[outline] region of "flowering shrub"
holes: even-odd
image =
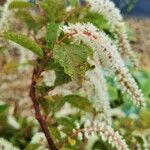
[[[0,146],[7,150],[12,149],[24,148],[28,150],[36,149],[41,150],[51,149],[53,150],[85,149],[96,141],[101,139],[104,143],[108,141],[109,145],[105,146],[99,140],[100,145],[99,149],[110,149],[113,147],[119,150],[128,150],[129,148],[127,143],[117,129],[113,129],[113,122],[112,118],[114,111],[111,105],[108,84],[110,78],[113,82],[116,81],[116,89],[128,95],[127,99],[131,99],[136,106],[140,108],[145,107],[146,103],[142,92],[138,84],[130,72],[137,64],[136,59],[131,49],[125,23],[121,15],[119,10],[115,7],[114,3],[108,0],[91,0],[76,2],[78,1],[48,0],[38,1],[9,0],[1,7],[0,30],[1,49],[17,50],[20,56],[17,62],[16,72],[24,73],[28,71],[27,77],[32,72],[31,82],[29,91],[35,113],[35,117],[37,121],[33,118],[29,119],[22,119],[22,126],[19,126],[16,119],[11,116],[11,121],[5,121],[17,130],[23,128],[28,127],[29,132],[25,139],[13,143],[19,148],[8,148],[14,146],[6,140],[1,138]],[[3,110],[8,110],[6,104],[1,104]],[[37,120],[41,130],[38,129]],[[24,132],[17,136],[23,136]],[[27,49],[33,53],[28,53]],[[20,84],[25,83],[21,80]],[[32,133],[34,135],[31,140]]]

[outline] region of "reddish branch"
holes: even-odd
[[[51,135],[48,128],[46,121],[42,115],[41,111],[40,110],[40,106],[38,102],[38,99],[36,95],[36,91],[35,86],[36,88],[36,82],[37,80],[40,76],[44,69],[44,65],[46,64],[52,55],[51,54],[47,56],[47,57],[42,64],[43,66],[38,66],[34,69],[32,78],[32,82],[30,88],[30,96],[32,100],[34,109],[35,111],[35,116],[39,123],[43,132],[44,133],[46,138],[49,145],[49,148],[52,150],[58,150],[55,145]]]

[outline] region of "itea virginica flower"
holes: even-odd
[[[96,136],[100,136],[103,141],[108,141],[109,145],[110,144],[114,147],[115,147],[119,150],[129,150],[128,146],[122,136],[120,136],[120,135],[117,131],[115,132],[112,127],[108,125],[104,122],[99,122],[95,121],[91,123],[88,119],[84,124],[84,127],[83,128],[79,128],[73,129],[73,132],[75,136],[77,132],[78,139],[81,140],[84,138],[82,137],[89,139]]]
[[[134,79],[129,72],[127,67],[126,67],[124,62],[120,54],[117,49],[117,47],[107,35],[103,32],[98,30],[95,26],[90,23],[85,24],[79,23],[75,23],[77,24],[71,24],[68,26],[63,26],[62,29],[64,33],[70,36],[71,39],[72,37],[75,43],[79,43],[81,42],[91,48],[93,51],[94,52],[96,51],[99,58],[99,60],[104,66],[111,67],[112,70],[115,75],[117,76],[118,80],[122,86],[122,90],[127,93],[132,97],[133,101],[137,106],[141,107],[145,106],[145,102],[144,97],[142,93]]]
[[[85,81],[83,83],[83,89],[84,89],[89,100],[91,100],[93,104],[93,108],[94,107],[96,112],[100,115],[101,120],[105,121],[106,123],[110,124],[112,123],[111,116],[111,110],[109,101],[109,97],[107,87],[106,79],[105,79],[101,64],[100,63],[97,56],[97,53],[95,52],[92,59],[89,58],[88,61],[91,66],[94,66],[94,69],[92,69],[86,72],[85,79]]]
[[[118,49],[123,57],[128,57],[135,66],[137,66],[137,61],[135,56],[133,52],[129,43],[126,29],[126,25],[125,24],[122,16],[119,9],[118,9],[112,1],[108,0],[86,0],[90,6],[90,10],[93,12],[95,12],[104,16],[109,22],[111,26],[110,30],[111,29],[115,36],[116,42],[119,48],[120,49]]]

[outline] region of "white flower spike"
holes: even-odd
[[[92,137],[96,136],[100,136],[103,141],[109,141],[107,142],[113,146],[111,147],[115,147],[119,150],[129,150],[128,146],[122,136],[120,136],[118,132],[114,132],[114,131],[111,126],[108,125],[104,122],[97,122],[95,121],[91,124],[90,125],[88,119],[86,123],[85,121],[84,128],[79,130],[81,131],[79,133],[77,129],[76,132],[78,133],[77,136],[84,137],[88,139],[90,139]]]
[[[113,33],[114,33],[116,37],[116,41],[119,47],[120,52],[122,56],[129,57],[134,64],[137,65],[136,59],[134,54],[132,50],[131,49],[128,39],[127,34],[126,27],[119,9],[118,9],[112,1],[108,0],[85,0],[89,3],[91,11],[102,15],[108,20],[111,25],[111,29]]]
[[[132,98],[134,102],[136,105],[141,107],[145,106],[145,102],[144,97],[140,89],[139,89],[137,84],[130,74],[122,59],[122,58],[118,51],[116,46],[107,35],[103,32],[98,30],[95,26],[90,23],[85,24],[79,23],[75,23],[77,24],[71,24],[68,26],[64,26],[62,29],[66,34],[70,35],[70,38],[73,38],[75,43],[80,43],[81,41],[93,50],[93,52],[97,52],[100,62],[104,65],[108,67],[111,67],[113,71],[117,76],[119,81],[122,86],[124,91],[128,93]]]
[[[85,89],[88,99],[94,101],[94,107],[97,113],[100,113],[101,119],[109,124],[113,123],[112,122],[111,117],[111,110],[110,106],[108,93],[107,89],[106,80],[104,76],[103,71],[98,59],[97,54],[98,53],[94,53],[93,60],[89,60],[89,64],[92,66],[95,66],[95,68],[91,70],[88,71],[85,76],[86,78],[85,82],[83,84],[83,88]]]

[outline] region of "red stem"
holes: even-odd
[[[30,88],[30,96],[32,100],[34,109],[35,111],[35,116],[39,123],[43,132],[44,133],[46,138],[49,145],[49,148],[52,150],[58,150],[54,143],[54,142],[48,128],[46,121],[42,115],[40,110],[40,106],[37,100],[36,94],[36,90],[35,88],[36,84],[36,80],[41,74],[43,70],[42,68],[38,67],[34,69],[32,78],[32,82]]]

